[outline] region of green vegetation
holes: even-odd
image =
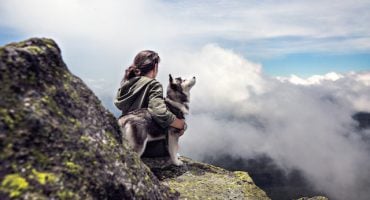
[[[26,179],[25,179],[18,174],[9,174],[8,176],[7,174],[1,184],[0,190],[6,193],[8,193],[11,198],[13,198],[17,197],[21,195],[23,191],[29,187],[29,184]]]
[[[62,200],[78,199],[80,199],[75,193],[69,190],[64,190],[62,191],[58,191],[57,193],[57,197]]]
[[[250,184],[254,183],[252,179],[247,172],[241,171],[236,171],[233,173],[240,181],[248,183],[252,183]]]
[[[46,172],[38,172],[37,170],[33,169],[32,171],[32,175],[29,177],[32,179],[34,179],[38,181],[41,185],[45,185],[47,183],[55,183],[57,180],[57,178],[55,174],[54,173]]]
[[[34,46],[28,46],[27,49],[28,51],[34,54],[39,54],[43,52],[43,51],[40,47]]]
[[[67,162],[64,163],[64,164],[67,168],[68,172],[72,173],[73,174],[77,174],[82,171],[83,168],[79,165],[74,163],[74,162],[67,161]]]
[[[12,117],[9,115],[7,110],[2,108],[0,108],[0,117],[2,118],[0,118],[11,130],[14,129],[14,123],[15,123]]]

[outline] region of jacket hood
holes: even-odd
[[[114,103],[117,107],[118,108],[124,112],[128,110],[131,106],[132,104],[137,98],[139,96],[142,94],[142,90],[145,90],[147,85],[153,81],[156,80],[143,76],[139,76],[141,77],[134,77],[127,81],[121,82],[121,86],[118,91]]]

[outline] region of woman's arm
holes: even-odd
[[[149,93],[149,98],[148,109],[152,116],[155,121],[163,128],[167,128],[170,126],[181,129],[184,127],[184,120],[181,120],[177,118],[174,114],[169,111],[165,103],[163,96],[163,90],[162,86],[159,82],[155,81],[151,87]]]

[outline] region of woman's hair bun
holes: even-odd
[[[155,65],[159,63],[160,59],[159,55],[155,52],[150,50],[145,50],[140,52],[135,56],[133,64],[126,69],[125,74],[124,80],[128,80],[132,78],[137,76],[141,76],[146,74],[152,70],[154,69]]]

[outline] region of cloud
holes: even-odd
[[[301,78],[300,77],[295,75],[291,75],[289,78],[283,77],[277,77],[278,80],[282,82],[289,82],[293,84],[300,85],[305,85],[320,84],[324,81],[335,81],[341,78],[343,78],[343,75],[333,72],[331,72],[324,75],[315,75],[308,78],[307,79]]]
[[[350,117],[358,111],[368,111],[370,92],[368,85],[369,72],[344,74],[332,73],[321,76],[315,76],[305,79],[296,77],[305,84],[290,79],[278,79],[265,76],[260,65],[249,61],[229,50],[224,49],[216,45],[207,45],[198,52],[191,52],[181,60],[176,56],[166,64],[170,65],[175,64],[181,68],[180,74],[196,74],[198,81],[192,92],[191,113],[188,120],[189,128],[186,134],[182,137],[181,144],[183,153],[195,158],[202,159],[207,156],[222,155],[230,155],[240,158],[248,159],[261,154],[265,154],[272,158],[281,167],[287,170],[298,169],[302,171],[307,179],[312,182],[315,187],[328,193],[337,199],[367,199],[370,195],[367,190],[363,190],[363,185],[369,185],[361,178],[369,173],[370,165],[368,146],[361,138],[359,133],[355,128],[356,122]]]
[[[351,72],[345,75],[333,72],[331,72],[324,75],[316,75],[309,77],[305,79],[295,75],[291,75],[290,77],[275,77],[280,81],[284,83],[290,83],[296,85],[302,85],[309,86],[315,85],[319,87],[325,86],[331,88],[331,90],[335,90],[337,97],[348,100],[356,111],[370,112],[370,100],[369,95],[367,95],[370,91],[368,87],[370,84],[370,73],[366,72],[359,73]]]
[[[176,11],[175,19],[184,23],[192,28],[185,33],[191,32],[199,37],[231,41],[246,48],[256,41],[263,50],[259,51],[259,55],[269,53],[277,55],[284,53],[300,52],[305,51],[343,52],[364,51],[368,50],[368,46],[366,41],[370,40],[369,33],[369,27],[363,26],[370,17],[367,11],[370,6],[368,1],[316,1],[281,1],[277,2],[271,1],[202,1],[201,3],[198,1],[176,2],[169,5],[171,9]]]

